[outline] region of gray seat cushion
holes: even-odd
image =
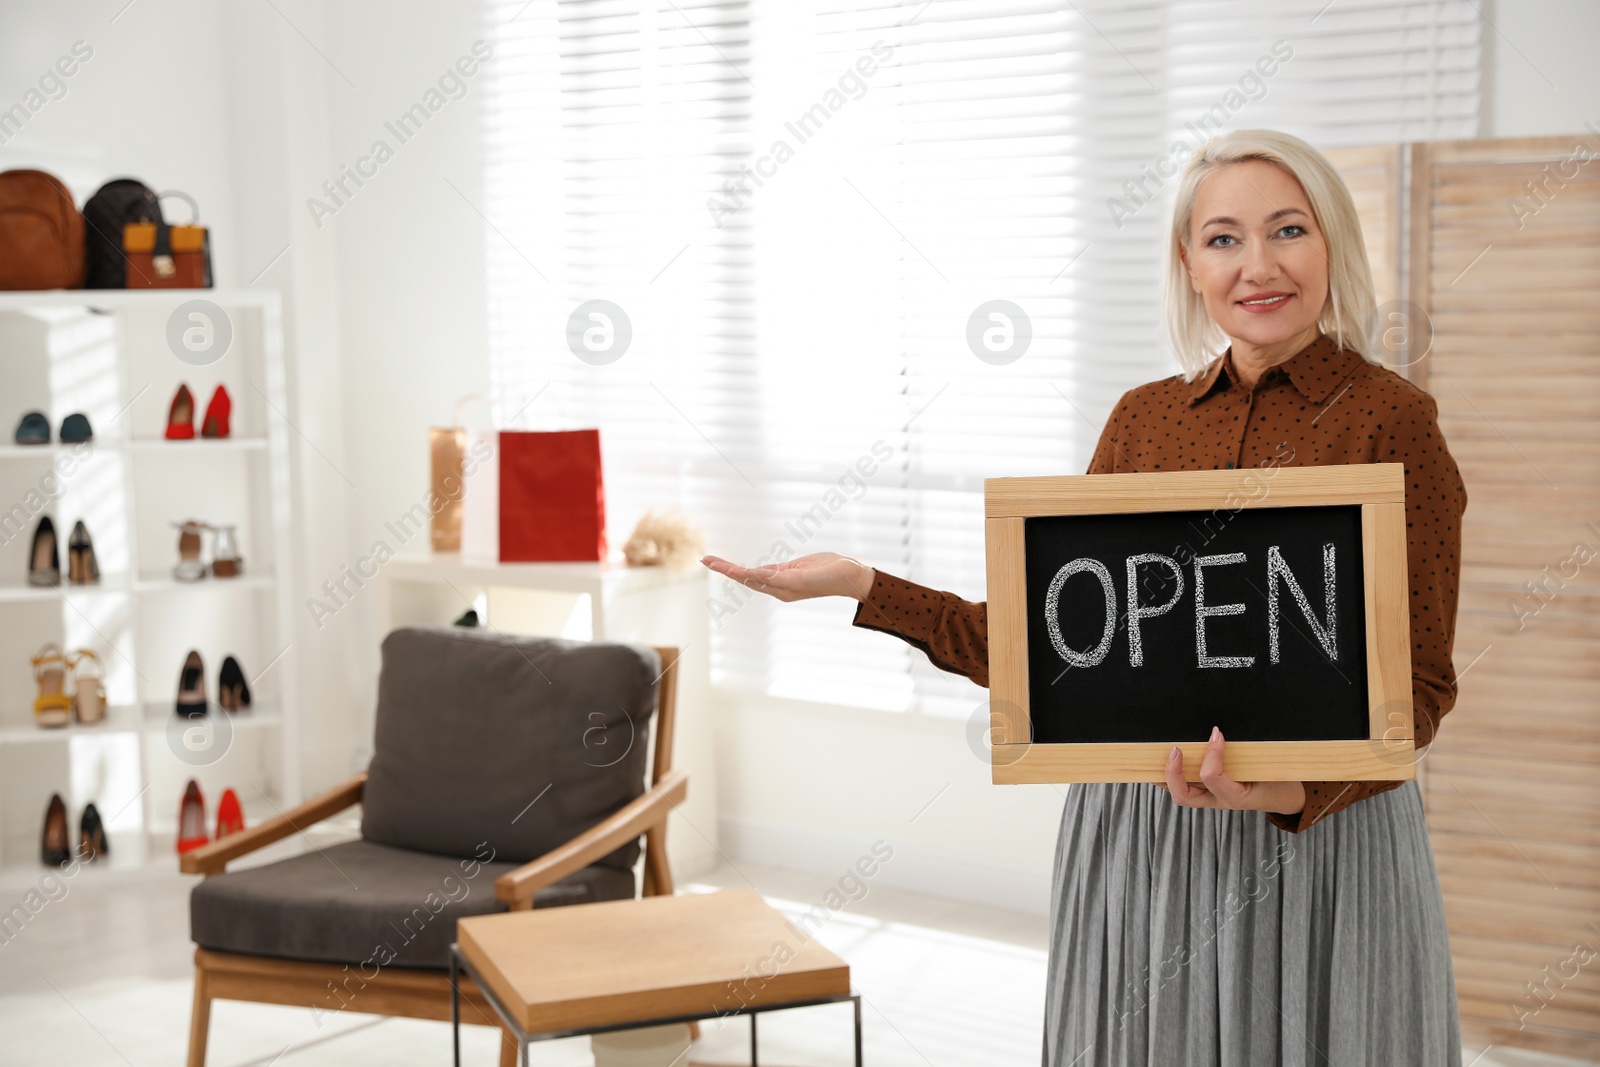
[[[226,873],[203,880],[191,890],[191,937],[201,947],[246,954],[350,964],[370,978],[373,967],[446,968],[458,918],[506,910],[494,896],[494,879],[519,865],[496,856],[491,862],[446,857],[355,840],[255,868]],[[535,894],[535,908],[633,897],[635,887],[632,873],[592,865]],[[485,848],[475,855],[486,858],[493,854]]]
[[[374,748],[363,799],[362,837],[368,841],[453,857],[472,856],[484,841],[503,860],[529,861],[577,836],[642,793],[660,656],[648,645],[519,637],[457,627],[396,629],[383,640]],[[640,850],[636,839],[599,862],[617,871],[631,871]]]

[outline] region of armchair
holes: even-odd
[[[687,775],[671,768],[677,649],[620,643],[509,637],[443,627],[397,629],[384,640],[373,759],[367,771],[279,816],[180,856],[180,871],[206,876],[191,892],[191,936],[197,944],[188,1067],[204,1067],[212,1000],[229,999],[441,1020],[451,1018],[446,952],[459,917],[490,912],[630,898],[643,836],[642,894],[671,895],[675,888],[665,849],[666,816],[687,796]],[[230,873],[228,864],[359,804],[363,807],[360,839]],[[476,988],[462,980],[462,1021],[499,1026],[498,1018]],[[516,1043],[502,1040],[501,1065],[515,1062]]]

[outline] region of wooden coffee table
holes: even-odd
[[[789,921],[752,890],[740,889],[492,914],[460,919],[450,954],[455,1064],[460,1067],[459,971],[465,970],[518,1041],[520,1062],[526,1067],[532,1041],[737,1015],[751,1016],[751,1067],[757,1066],[756,1015],[762,1012],[848,1001],[854,1002],[855,1067],[862,1065],[860,996],[851,992],[848,965]]]

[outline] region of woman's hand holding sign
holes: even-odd
[[[1304,808],[1306,796],[1304,785],[1299,782],[1237,782],[1225,774],[1223,768],[1225,740],[1219,729],[1214,727],[1201,766],[1199,784],[1191,784],[1184,779],[1181,750],[1175,745],[1167,758],[1165,787],[1177,805],[1188,807],[1242,810],[1258,810],[1282,814],[1295,814]]]

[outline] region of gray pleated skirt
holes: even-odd
[[[1461,1067],[1455,986],[1441,895],[1417,785],[1408,783],[1353,805],[1299,834],[1286,834],[1256,812],[1180,808],[1158,785],[1076,785],[1068,793],[1055,857],[1043,1055],[1043,1067]]]

